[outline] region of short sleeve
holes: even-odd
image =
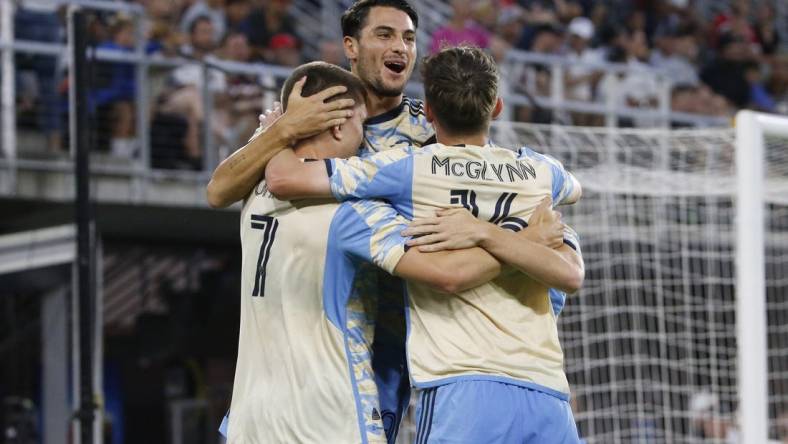
[[[405,252],[405,246],[406,238],[400,234],[407,227],[408,221],[397,213],[389,204],[379,200],[354,200],[342,204],[336,214],[332,223],[332,234],[340,239],[340,246],[345,253],[355,259],[372,263],[389,273],[393,272]]]
[[[551,156],[536,152],[524,146],[519,152],[519,157],[534,158],[549,165],[551,173],[551,197],[554,205],[569,204],[574,203],[579,198],[580,186],[579,182],[571,173],[566,170],[561,162]]]
[[[574,250],[580,255],[582,256],[582,253],[580,245],[580,241],[579,236],[576,231],[567,225],[565,225],[564,232],[564,243]]]
[[[411,198],[413,166],[413,160],[410,148],[391,150],[363,157],[353,157],[349,159],[330,159],[327,163],[327,167],[332,193],[337,200],[341,202],[350,199],[371,199],[375,198],[384,199],[394,202]]]

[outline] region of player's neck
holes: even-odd
[[[367,92],[367,109],[369,117],[373,117],[378,116],[394,109],[400,105],[403,99],[403,95],[401,94],[393,97],[389,96],[381,96],[376,94],[368,89]]]
[[[437,142],[447,146],[466,145],[478,146],[482,147],[486,145],[488,137],[487,133],[481,133],[470,135],[453,135],[441,130],[440,131],[436,125],[436,138]]]
[[[324,137],[328,133],[326,132],[305,139],[303,139],[296,144],[293,149],[296,156],[303,159],[314,159],[318,160],[333,157],[331,154],[334,153],[334,141],[332,137]]]

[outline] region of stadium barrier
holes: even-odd
[[[197,66],[203,78],[209,78],[217,73],[224,75],[245,75],[253,77],[264,91],[260,108],[265,109],[276,98],[278,86],[289,73],[290,68],[261,64],[250,64],[224,61],[214,57],[208,57],[201,61],[181,57],[173,58],[146,54],[142,25],[143,10],[139,5],[82,0],[64,3],[130,14],[134,21],[135,47],[132,52],[101,49],[93,51],[97,65],[95,77],[111,75],[113,69],[125,64],[133,66],[136,88],[131,106],[124,108],[133,113],[134,136],[129,142],[134,146],[125,150],[125,155],[107,155],[101,151],[110,151],[107,133],[118,122],[118,113],[99,108],[95,115],[98,149],[96,171],[133,181],[136,194],[144,200],[146,183],[166,178],[200,183],[204,180],[220,159],[245,141],[246,135],[236,134],[221,145],[210,125],[202,125],[200,143],[203,153],[198,165],[175,165],[163,170],[158,166],[156,146],[167,145],[158,137],[163,133],[172,133],[177,122],[152,120],[151,109],[155,107],[168,73],[187,66]],[[583,113],[602,116],[607,126],[616,126],[622,118],[634,118],[639,122],[664,127],[673,122],[699,127],[728,125],[728,119],[670,112],[669,79],[664,80],[655,106],[650,108],[618,107],[616,98],[611,96],[606,104],[568,100],[562,85],[569,62],[561,57],[513,51],[502,64],[503,80],[502,93],[509,103],[507,119],[511,120],[516,107],[544,108],[551,113],[554,122],[565,122],[567,113]],[[34,125],[28,130],[21,129],[14,112],[18,97],[13,80],[19,56],[48,59],[52,65],[69,66],[67,44],[13,39],[13,7],[8,1],[1,5],[3,29],[0,39],[3,63],[2,114],[2,150],[3,190],[8,194],[14,193],[18,170],[67,172],[70,168],[71,149],[66,155],[52,156],[48,147],[53,139],[44,137],[39,127]],[[68,125],[59,123],[69,114],[69,110],[59,108],[58,104],[68,100],[62,99],[53,106],[42,106],[39,112],[64,136]],[[216,121],[217,105],[208,91],[210,82],[203,82],[199,96],[204,113],[203,122]],[[551,74],[550,87],[547,95],[540,95],[532,87],[533,78],[526,73],[544,66]],[[600,70],[612,78],[621,73],[633,74],[633,69],[624,65],[603,64],[588,67]],[[414,80],[408,85],[407,92],[415,97],[422,94],[421,85]],[[105,78],[97,78],[97,84],[110,82]]]

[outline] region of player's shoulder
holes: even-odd
[[[242,215],[253,211],[255,214],[272,215],[287,210],[293,207],[292,202],[279,200],[271,194],[264,179],[262,179],[252,190],[243,202],[242,211]]]
[[[422,118],[426,120],[426,115],[424,111],[424,104],[421,100],[405,96],[397,107],[391,109],[381,114],[369,117],[365,122],[365,126],[372,127],[388,124],[400,124],[404,117]]]
[[[539,152],[527,146],[521,146],[516,152],[517,158],[529,160],[541,163],[546,163],[553,166],[562,167],[562,165],[560,161],[551,155]]]
[[[403,112],[407,111],[411,116],[418,118],[422,117],[426,119],[426,114],[424,110],[424,104],[423,100],[409,97],[405,96],[403,99]]]

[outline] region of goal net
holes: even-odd
[[[736,137],[733,129],[675,131],[600,129],[501,123],[494,128],[493,141],[504,146],[526,145],[559,158],[579,178],[585,190],[580,204],[561,209],[565,220],[579,231],[587,271],[585,285],[578,295],[570,297],[559,322],[566,359],[566,367],[573,390],[573,406],[581,435],[590,443],[715,443],[740,442],[738,426],[739,389],[748,390],[750,384],[737,385],[738,358],[736,288]],[[769,410],[771,439],[778,439],[778,417],[788,410],[788,188],[788,139],[766,135],[763,142],[768,174],[765,186],[766,291],[768,304]]]

